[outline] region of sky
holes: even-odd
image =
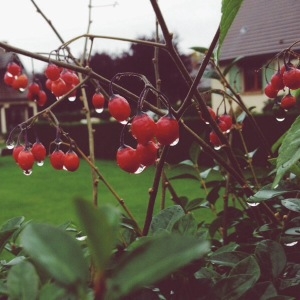
[[[208,47],[218,27],[221,17],[221,0],[157,0],[170,32],[177,36],[179,51],[184,54],[192,53],[190,47],[199,46]],[[92,0],[90,34],[119,37],[134,39],[144,36],[151,37],[155,29],[155,16],[149,0]],[[0,40],[29,51],[41,53],[48,53],[58,48],[62,44],[48,24],[36,10],[31,0],[6,0],[0,11]],[[65,41],[68,41],[87,32],[89,9],[89,0],[34,0]],[[130,43],[103,39],[95,39],[92,52],[106,52],[113,55],[117,55],[129,49]],[[80,39],[70,45],[73,56],[79,56],[83,52],[84,40]],[[31,70],[32,62],[30,58],[20,57],[26,68]],[[34,69],[41,69],[45,63],[33,62]]]

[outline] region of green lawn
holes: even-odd
[[[73,173],[64,171],[57,171],[51,168],[47,159],[43,167],[34,166],[33,173],[29,176],[22,175],[22,170],[18,167],[10,156],[0,157],[0,199],[1,203],[0,216],[0,224],[13,217],[18,216],[23,216],[28,220],[33,220],[37,222],[45,222],[59,225],[67,221],[76,221],[73,205],[73,199],[80,197],[92,202],[92,184],[90,167],[82,160],[81,165],[78,171]],[[138,175],[128,174],[118,168],[114,161],[97,161],[97,166],[102,174],[110,184],[123,199],[139,223],[143,225],[145,215],[149,196],[148,191],[152,184],[154,172],[154,168],[147,169],[142,173]],[[199,196],[199,183],[195,181],[175,180],[174,185],[176,190],[180,196],[188,195],[191,200]],[[99,188],[99,206],[102,203],[109,203],[118,206],[118,203],[107,188],[100,181]],[[206,217],[212,213],[203,208],[199,213]],[[170,195],[167,195],[167,205],[171,205]],[[159,209],[159,200],[157,200],[156,211]]]

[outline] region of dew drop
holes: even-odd
[[[102,113],[104,109],[102,108],[99,108],[95,109],[96,113],[100,113],[98,114]]]
[[[70,96],[72,97],[68,97],[68,99],[70,102],[74,102],[76,100],[76,96]]]
[[[295,242],[286,243],[283,245],[290,247],[295,245],[299,242],[297,241],[293,241]]]
[[[279,122],[281,122],[285,120],[285,117],[276,117],[276,120]]]
[[[221,148],[221,146],[214,146],[215,151],[216,150],[220,150]]]
[[[63,165],[63,170],[68,171],[66,167],[64,166]]]
[[[173,141],[170,145],[170,146],[174,146],[178,144],[179,140],[179,138],[177,138],[177,139]]]
[[[32,169],[28,169],[30,170],[24,170],[23,173],[24,175],[29,176],[32,174]]]
[[[7,141],[6,145],[7,149],[12,149],[16,146],[15,145],[14,141]]]
[[[21,92],[24,92],[25,90],[25,88],[19,88],[20,93]]]
[[[133,173],[135,174],[139,174],[144,171],[145,167],[144,165],[140,165],[138,169],[137,168],[136,172]]]
[[[248,205],[254,207],[259,205],[259,203],[253,203],[247,202]]]
[[[43,166],[44,165],[44,161],[40,161],[38,162],[37,163],[38,166]]]
[[[127,120],[123,120],[123,121],[118,122],[123,125],[126,125],[127,124]]]

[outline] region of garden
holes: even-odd
[[[127,71],[119,72],[108,78],[90,66],[93,41],[104,37],[87,33],[65,41],[61,39],[61,46],[46,55],[31,52],[0,41],[0,48],[11,54],[12,60],[7,64],[3,80],[9,88],[22,92],[26,90],[28,101],[35,101],[39,109],[37,113],[13,127],[6,137],[4,155],[0,157],[1,202],[0,225],[0,299],[47,300],[82,299],[113,300],[164,299],[168,300],[271,299],[278,300],[299,299],[300,279],[300,201],[299,196],[300,118],[289,113],[296,107],[300,88],[299,52],[294,51],[295,42],[271,59],[279,67],[270,70],[270,64],[262,66],[272,73],[264,90],[272,105],[272,115],[256,117],[226,77],[237,60],[224,69],[219,67],[218,62],[224,40],[242,4],[242,0],[222,0],[222,16],[220,25],[208,48],[196,47],[192,49],[203,56],[196,74],[193,78],[176,48],[159,5],[159,1],[149,0],[157,20],[155,40],[121,40],[152,48],[154,80],[141,73]],[[172,101],[164,91],[164,82],[169,76],[160,77],[160,53],[168,54],[186,90],[181,101]],[[221,96],[220,104],[216,110],[205,101],[206,90],[203,94],[198,87],[209,63],[213,68],[212,77],[220,82],[222,89],[214,89],[208,92]],[[45,63],[44,77],[33,74],[32,79],[24,72],[18,56],[25,56]],[[266,136],[266,119],[271,131],[279,117],[288,120],[289,124],[270,146],[270,136]],[[66,104],[80,106],[80,120],[63,120],[57,109]],[[83,39],[85,43],[84,54],[78,59],[72,53],[72,44]],[[36,10],[56,33],[55,26],[33,0]],[[113,159],[98,159],[97,153],[113,153]],[[250,152],[248,145],[254,139],[260,148]],[[94,122],[98,115],[107,116],[100,122]],[[93,88],[91,95],[87,91],[88,86]],[[49,102],[49,93],[54,100]]]

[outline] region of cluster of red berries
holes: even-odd
[[[9,86],[10,86],[16,90],[21,91],[21,92],[25,90],[28,85],[29,81],[27,76],[24,72],[23,74],[23,69],[18,63],[14,62],[10,62],[6,67],[6,71],[4,75],[4,82]]]
[[[208,105],[207,108],[211,116],[216,122],[220,130],[223,134],[228,134],[231,130],[233,126],[233,121],[232,116],[226,113],[219,115],[210,107]],[[216,132],[212,130],[209,134],[209,138],[210,142],[215,148],[216,149],[220,148],[222,145],[222,143]],[[205,119],[204,121],[208,124],[208,123]]]
[[[28,100],[34,101],[41,107],[45,105],[48,99],[47,96],[46,92],[42,89],[40,84],[37,82],[33,81],[33,82],[29,84],[28,88],[28,92],[27,96]]]
[[[281,99],[279,104],[282,109],[287,110],[295,106],[296,104],[296,98],[290,94],[290,90],[295,90],[300,88],[300,71],[297,67],[290,63],[287,63],[282,66],[277,72],[272,75],[270,82],[266,86],[264,90],[266,96],[272,99],[276,98],[279,92],[279,91],[283,90],[287,87],[289,89],[288,93]]]
[[[77,85],[78,85],[80,81],[77,75],[74,71],[68,69],[62,68],[58,66],[53,63],[49,63],[45,71],[45,76],[47,77],[46,84],[47,89],[49,89],[55,97],[59,98],[66,94],[67,93]],[[71,101],[74,101],[76,98],[76,90],[74,90],[74,92],[67,98]]]

